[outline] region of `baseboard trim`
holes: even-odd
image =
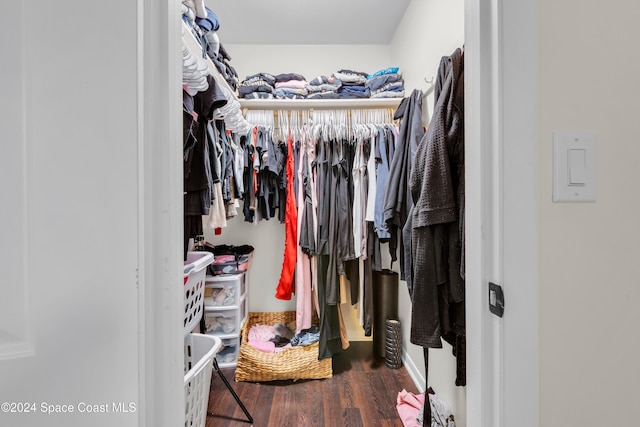
[[[402,352],[403,350],[402,360],[405,367],[414,384],[421,394],[425,391],[425,378],[417,367],[413,360],[408,355],[406,348],[403,347]]]

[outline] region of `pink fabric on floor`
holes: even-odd
[[[251,327],[248,334],[248,341],[261,341],[265,342],[275,337],[274,329],[273,326],[256,324]]]
[[[269,341],[263,342],[265,341],[255,340],[249,340],[248,343],[250,345],[257,349],[266,353],[274,353],[275,351],[275,343]]]
[[[402,391],[398,393],[397,400],[397,411],[405,427],[423,427],[417,423],[417,416],[424,403],[425,396],[424,393],[416,395],[403,389]]]

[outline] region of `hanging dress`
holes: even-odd
[[[285,221],[285,246],[283,264],[281,275],[276,291],[276,298],[283,300],[290,300],[294,289],[294,278],[297,255],[297,213],[294,190],[294,155],[292,138],[290,132],[287,137],[288,154],[286,162],[287,180],[286,212]]]

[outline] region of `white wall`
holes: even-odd
[[[640,57],[634,42],[640,38],[637,18],[640,14],[640,6],[634,2],[615,0],[604,5],[594,1],[559,1],[541,0],[539,4],[539,192],[540,326],[539,330],[540,396],[540,425],[547,427],[575,425],[588,426],[637,424],[640,417],[638,386],[640,382],[640,332],[640,269],[640,200],[636,186],[640,164],[640,128],[637,123],[640,110]],[[557,130],[587,130],[597,134],[597,202],[584,204],[552,203],[552,133]]]
[[[101,4],[67,0],[64,4],[38,0],[17,6],[3,5],[2,26],[3,47],[10,48],[3,57],[21,72],[19,79],[0,71],[2,81],[15,86],[0,98],[0,111],[12,111],[13,116],[0,114],[0,128],[14,129],[21,121],[25,126],[2,141],[0,179],[18,191],[3,201],[3,210],[11,210],[13,200],[22,204],[14,206],[24,217],[2,216],[2,230],[14,228],[10,235],[25,239],[13,242],[11,257],[0,256],[0,269],[17,280],[7,281],[3,272],[1,288],[21,289],[26,299],[12,302],[25,305],[27,316],[14,318],[13,322],[26,322],[31,332],[25,336],[33,348],[30,356],[0,361],[0,402],[34,402],[35,414],[0,414],[0,424],[28,426],[51,425],[79,426],[96,425],[137,426],[138,413],[79,414],[80,403],[102,404],[138,402],[138,307],[136,277],[138,251],[137,152],[137,18],[130,2],[122,0]],[[73,405],[74,413],[47,415],[41,412],[41,403]],[[3,255],[12,248],[2,245]],[[118,32],[113,31],[113,22],[118,22]],[[99,16],[98,20],[78,17]]]
[[[389,46],[383,45],[228,45],[224,45],[232,58],[231,62],[242,80],[248,75],[260,72],[275,74],[290,72],[301,74],[309,80],[319,75],[328,75],[342,68],[346,68],[370,73],[389,66],[391,62]],[[295,295],[291,301],[282,301],[275,298],[275,290],[280,276],[284,251],[284,226],[276,218],[253,225],[245,222],[241,215],[230,221],[220,236],[214,236],[211,230],[206,231],[206,239],[214,243],[251,244],[255,249],[250,275],[250,311],[272,311],[295,310]]]
[[[406,93],[409,94],[411,89],[420,89],[428,94],[423,99],[423,114],[424,124],[428,124],[428,119],[433,111],[433,92],[428,90],[431,86],[424,79],[435,78],[441,58],[449,55],[464,43],[464,0],[437,0],[431,1],[413,0],[409,6],[391,44],[391,56],[393,64],[400,67],[405,79]],[[431,349],[430,355],[428,383],[442,399],[451,405],[456,418],[456,426],[462,427],[466,426],[466,396],[464,388],[455,386],[456,368],[455,359],[452,355],[450,346],[443,341],[443,349]],[[406,283],[401,280],[399,296],[399,309],[400,319],[403,326],[403,349],[408,360],[406,364],[416,377],[417,382],[424,388],[425,380],[423,348],[410,343],[411,305]]]
[[[436,78],[441,57],[450,55],[455,49],[464,46],[464,0],[458,0],[412,0],[394,36],[391,46],[392,62],[401,67],[406,87],[412,89],[420,89],[427,94],[423,101],[423,117],[426,124],[433,111],[434,100],[433,91],[428,90],[433,86],[426,81]]]

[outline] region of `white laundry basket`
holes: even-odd
[[[213,369],[213,359],[216,355],[222,346],[222,341],[217,337],[211,335],[195,334],[189,334],[184,339],[184,371],[185,427],[204,427],[207,417],[207,406],[209,403],[209,389],[211,386],[211,373]]]
[[[203,307],[205,283],[207,267],[213,262],[214,258],[212,253],[203,251],[201,252],[187,252],[187,258],[184,262],[184,332],[185,336],[193,331],[194,327],[198,324],[203,314]]]

